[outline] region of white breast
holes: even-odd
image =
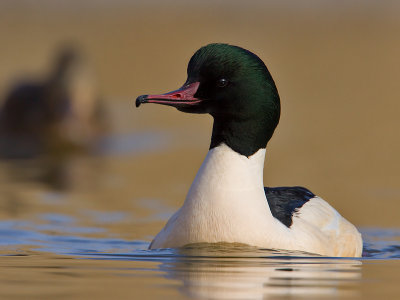
[[[334,255],[331,250],[333,245],[325,243],[331,240],[311,222],[305,222],[304,217],[316,217],[311,215],[315,209],[314,205],[310,205],[307,215],[300,214],[296,216],[291,229],[285,226],[271,214],[265,195],[263,181],[263,169],[265,153],[265,149],[261,149],[249,158],[237,153],[224,144],[209,151],[190,189],[183,205],[171,218],[167,224],[152,242],[151,248],[170,248],[183,246],[187,244],[205,242],[210,243],[221,242],[240,243],[269,248],[305,251],[327,255]]]

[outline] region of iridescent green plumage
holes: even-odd
[[[210,113],[214,118],[213,134],[210,148],[216,147],[223,142],[240,154],[248,156],[253,155],[259,148],[265,148],[279,121],[280,113],[280,100],[275,84],[267,68],[261,59],[249,51],[239,47],[226,44],[210,44],[201,48],[194,54],[189,63],[187,83],[199,81],[200,86],[195,96],[206,101],[201,106],[186,110],[186,112],[202,113]],[[217,85],[219,79],[225,79],[230,83],[222,88]]]

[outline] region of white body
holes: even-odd
[[[265,154],[265,149],[261,149],[249,158],[237,153],[227,146],[223,144],[209,151],[189,191],[183,206],[173,215],[165,226],[152,242],[149,248],[169,248],[204,242],[211,243],[219,242],[240,243],[271,249],[299,250],[329,256],[361,256],[362,248],[362,237],[355,227],[341,216],[338,212],[322,199],[318,197],[312,198],[294,214],[292,226],[289,228],[272,216],[264,191],[263,178],[263,170]]]

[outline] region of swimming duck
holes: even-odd
[[[65,47],[57,55],[54,66],[48,77],[42,81],[21,81],[12,88],[6,97],[0,111],[0,156],[8,158],[27,158],[36,156],[40,154],[56,153],[90,149],[104,128],[104,115],[98,98],[95,94],[92,75],[90,69],[81,54],[74,47]]]
[[[150,248],[173,248],[196,243],[216,243],[221,242],[246,244],[263,248],[276,249],[295,250],[327,256],[358,257],[362,255],[362,238],[357,229],[324,200],[303,187],[263,187],[263,170],[266,147],[278,124],[280,116],[280,100],[275,83],[263,61],[253,53],[243,48],[226,44],[210,44],[199,49],[190,59],[187,70],[187,79],[183,86],[177,90],[164,94],[139,96],[136,100],[136,107],[146,102],[172,106],[185,113],[209,113],[214,120],[209,151],[196,176],[181,208],[173,215],[151,243]]]

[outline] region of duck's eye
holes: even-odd
[[[221,80],[220,78],[217,82],[217,87],[221,88],[226,87],[229,83],[229,81],[227,79],[223,78]]]

